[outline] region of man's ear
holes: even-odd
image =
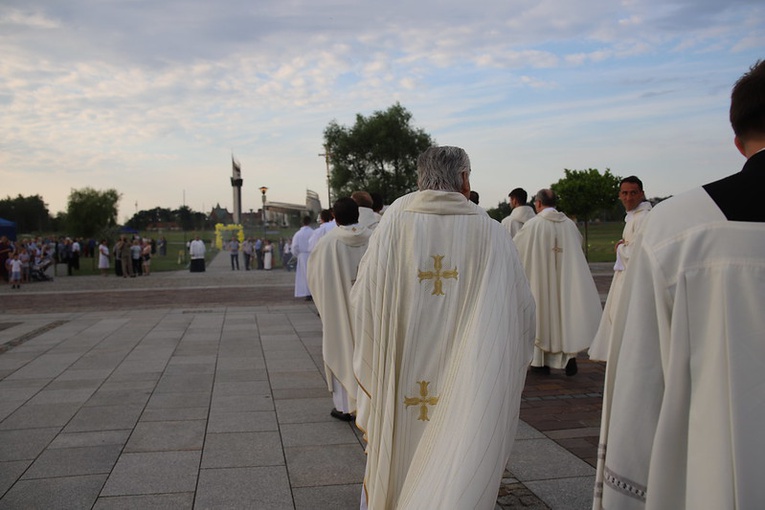
[[[460,175],[462,175],[462,186],[460,191],[465,197],[469,199],[471,189],[470,187],[469,176],[469,172],[464,172]]]
[[[737,136],[735,136],[734,139],[734,143],[736,147],[742,155],[746,157],[745,146],[743,141]]]

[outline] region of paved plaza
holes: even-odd
[[[231,271],[227,253],[219,253],[205,273],[169,272],[131,279],[95,276],[67,277],[26,285],[20,290],[0,287],[0,509],[137,509],[358,509],[365,459],[360,434],[353,425],[330,418],[332,400],[325,383],[321,353],[321,322],[312,303],[292,297],[294,274],[283,271]],[[498,498],[497,508],[585,510],[591,506],[604,366],[581,358],[577,376],[528,374],[517,440]],[[591,266],[600,292],[606,293],[611,274],[606,264]]]

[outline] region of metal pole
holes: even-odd
[[[327,174],[328,208],[332,207],[331,191],[330,180],[330,158],[331,154],[328,149],[328,145],[324,145],[325,152],[318,155],[321,157],[325,157],[325,161]]]

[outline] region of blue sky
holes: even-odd
[[[366,116],[400,102],[439,144],[463,146],[472,158],[472,187],[481,194],[481,206],[493,207],[518,185],[532,193],[562,178],[564,169],[609,168],[616,175],[642,177],[648,196],[668,196],[739,170],[744,160],[734,148],[727,113],[731,85],[759,58],[765,58],[765,7],[760,0],[569,0],[388,1],[310,0],[207,1],[91,0],[3,0],[0,11],[0,197],[41,194],[53,214],[64,209],[71,188],[117,189],[121,193],[120,222],[142,208],[187,206],[206,211],[216,204],[231,208],[231,152],[242,163],[244,209],[260,207],[259,186],[269,186],[268,199],[302,204],[307,188],[326,198],[326,168],[322,157],[323,130],[333,120],[351,126],[358,112]]]

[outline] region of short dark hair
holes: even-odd
[[[383,199],[380,193],[374,192],[369,192],[372,199],[373,203],[372,207],[373,211],[377,212],[381,211],[384,205]]]
[[[469,196],[470,201],[471,201],[477,205],[479,204],[479,196],[478,192],[471,190]]]
[[[755,135],[765,135],[765,61],[758,60],[735,84],[731,94],[730,121],[735,135],[742,140]]]
[[[339,199],[334,203],[333,208],[337,225],[352,225],[358,223],[359,215],[359,206],[356,201],[349,197],[344,197]]]
[[[536,200],[539,200],[541,204],[546,207],[555,207],[557,203],[557,196],[553,190],[549,189],[541,189],[536,195]]]
[[[302,219],[302,225],[306,226],[311,224],[312,220],[310,216],[304,216]]]
[[[320,212],[320,217],[322,221],[322,222],[326,223],[332,221],[333,217],[333,211],[330,209],[325,209]]]
[[[513,198],[521,204],[526,204],[528,199],[528,195],[526,191],[521,188],[514,188],[508,195],[508,197]]]
[[[643,184],[641,180],[637,177],[633,175],[624,178],[620,181],[619,186],[621,187],[622,184],[626,183],[630,183],[637,184],[639,188],[640,191],[643,191]]]

